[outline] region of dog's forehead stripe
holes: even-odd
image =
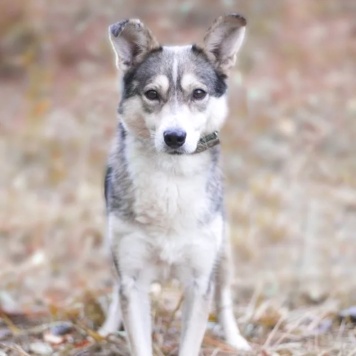
[[[165,61],[168,65],[168,69],[170,76],[171,81],[171,85],[177,90],[179,84],[180,78],[180,74],[182,67],[184,64],[184,54],[191,50],[191,46],[164,46],[163,49],[163,56],[165,57]]]
[[[175,88],[177,88],[178,82],[178,72],[179,54],[181,48],[177,47],[167,47],[164,49],[172,53],[172,83]]]

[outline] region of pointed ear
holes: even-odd
[[[153,49],[159,47],[159,43],[155,39],[148,28],[138,19],[131,19],[115,23],[109,27],[109,38],[116,56],[116,66],[123,71],[127,70],[132,66],[139,63],[143,59],[144,55]]]
[[[225,72],[235,64],[236,60],[236,55],[242,44],[245,34],[246,21],[245,18],[237,14],[230,14],[228,15],[219,17],[213,24],[208,31],[204,39],[204,49],[208,56],[219,69]]]

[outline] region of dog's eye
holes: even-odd
[[[159,98],[158,92],[154,90],[149,90],[144,93],[144,94],[146,98],[153,101],[154,100],[158,100]]]
[[[207,94],[204,90],[200,89],[195,89],[193,92],[193,98],[196,100],[202,100]]]

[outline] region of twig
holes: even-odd
[[[172,312],[172,315],[166,327],[166,331],[167,333],[176,316],[176,314],[180,308],[183,302],[184,298],[184,294],[181,294],[181,296],[178,302],[176,307],[175,308]]]
[[[13,335],[18,334],[21,332],[21,328],[20,330],[12,321],[4,312],[0,310],[0,317],[8,327],[13,334]]]
[[[19,352],[22,355],[26,356],[30,356],[30,354],[29,354],[23,350],[20,346],[16,345],[10,345],[2,343],[0,343],[0,347],[1,346],[7,349]]]
[[[295,322],[293,326],[288,329],[289,333],[284,333],[275,343],[275,345],[277,345],[281,343],[287,336],[290,337],[291,337],[292,334],[290,333],[293,331],[307,318],[308,318],[308,315],[304,314],[305,315],[301,315]]]
[[[278,321],[271,332],[270,333],[268,337],[263,346],[263,347],[267,347],[271,345],[270,344],[272,340],[282,323],[285,319],[284,317],[280,317]]]
[[[60,321],[56,321],[54,322],[46,323],[39,325],[26,329],[18,329],[19,331],[15,334],[18,336],[22,336],[32,334],[37,334],[41,333],[50,328],[57,325],[60,325],[64,322]]]
[[[351,351],[351,352],[346,355],[348,356],[355,356],[356,354],[356,348],[352,350]]]
[[[216,348],[211,355],[212,356],[216,356],[218,353],[219,352],[221,351],[220,348]]]
[[[78,329],[81,331],[83,331],[89,336],[93,338],[95,342],[100,342],[108,340],[95,331],[89,328],[88,328],[78,321],[75,321],[73,325]]]
[[[232,352],[236,350],[231,346],[223,342],[208,335],[205,335],[203,340],[204,344],[206,344],[213,347],[218,348],[223,352]]]
[[[164,356],[164,354],[161,350],[159,346],[155,344],[153,344],[153,347],[154,351],[157,355],[158,356]]]
[[[252,296],[244,314],[243,321],[246,322],[250,321],[253,315],[256,308],[257,302],[260,295],[261,295],[262,287],[261,283],[259,283],[256,287],[254,292]]]

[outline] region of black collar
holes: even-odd
[[[220,142],[219,138],[218,133],[219,132],[215,131],[214,132],[203,137],[199,140],[196,150],[192,153],[194,154],[198,153],[203,152],[206,150],[219,144]]]

